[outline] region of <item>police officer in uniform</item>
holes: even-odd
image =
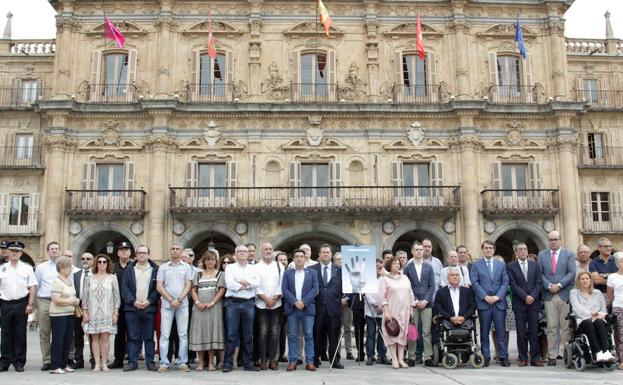
[[[30,265],[20,261],[24,244],[18,241],[7,242],[8,261],[0,266],[0,326],[1,330],[0,355],[0,372],[7,371],[12,363],[17,372],[23,372],[26,361],[26,345],[27,321],[28,315],[32,313],[37,283],[33,269]]]

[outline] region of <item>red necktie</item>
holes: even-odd
[[[552,251],[551,256],[552,262],[552,271],[554,275],[556,272],[556,251]]]

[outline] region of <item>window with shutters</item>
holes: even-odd
[[[127,94],[129,79],[129,55],[126,53],[109,53],[104,56],[104,66],[103,83],[105,84],[103,90],[103,95],[108,96],[123,96]]]
[[[312,163],[306,164],[304,162],[301,166],[301,196],[306,197],[325,197],[329,195],[329,191],[328,187],[330,186],[329,175],[329,163]]]
[[[96,189],[99,190],[99,195],[121,195],[120,191],[109,192],[112,190],[124,190],[124,164],[97,164],[97,182]]]
[[[24,226],[28,225],[29,218],[30,200],[30,195],[9,195],[9,226]]]
[[[526,190],[528,187],[527,177],[528,171],[528,164],[502,164],[501,171],[501,189],[506,190],[501,193],[505,196],[526,196],[526,191],[509,191],[512,190]]]
[[[590,159],[603,159],[604,153],[604,135],[601,133],[589,133],[587,138],[588,142],[588,154]]]
[[[417,54],[406,54],[402,56],[402,78],[403,92],[405,96],[427,96],[427,77],[426,60],[421,60]]]
[[[327,85],[328,74],[327,55],[323,53],[307,53],[305,54],[301,54],[300,61],[300,95],[303,97],[318,96],[322,97],[327,96],[328,92]]]
[[[227,74],[226,61],[226,54],[218,53],[216,59],[212,59],[206,52],[199,55],[198,72],[199,76],[198,80],[199,88],[199,95],[204,96],[224,96],[226,93]]]
[[[610,221],[610,197],[608,192],[591,192],[591,210],[592,220],[595,222],[599,222],[603,221],[605,222]]]
[[[430,186],[430,173],[429,171],[430,163],[403,163],[404,193],[405,196],[429,196],[429,188],[416,188],[412,186]]]
[[[226,163],[200,163],[198,166],[198,177],[199,197],[224,197],[226,194],[226,190],[224,189],[227,185],[227,167]]]
[[[598,102],[598,81],[595,79],[582,79],[582,86],[583,86],[582,90],[585,101],[591,104]]]
[[[20,160],[32,160],[33,156],[33,150],[34,138],[32,134],[15,134],[15,159]]]
[[[521,86],[522,82],[521,80],[520,61],[519,57],[512,55],[497,55],[497,70],[499,90],[499,94],[502,96],[519,96],[521,93]]]
[[[20,99],[21,105],[27,106],[33,103],[37,100],[38,93],[39,81],[31,79],[21,79]]]

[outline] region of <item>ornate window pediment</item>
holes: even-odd
[[[137,24],[132,22],[126,21],[117,21],[112,23],[126,36],[146,35],[148,32],[147,30],[142,28]],[[94,35],[103,36],[105,29],[105,22],[97,25],[87,32],[87,35]]]
[[[383,33],[386,36],[396,39],[402,37],[407,37],[414,38],[416,31],[416,22],[411,22],[409,23],[403,23],[392,27]],[[443,33],[431,26],[427,24],[421,24],[422,30],[422,34],[429,39],[433,40],[443,35]]]
[[[482,32],[476,34],[477,37],[494,38],[514,38],[515,32],[515,23],[510,23],[506,24],[498,24],[491,27]],[[529,28],[522,25],[521,28],[524,39],[532,39],[536,37],[536,33]]]
[[[232,24],[222,21],[212,21],[212,31],[213,35],[218,36],[226,36],[231,37],[241,35],[246,33]],[[202,34],[209,35],[208,27],[208,23],[207,19],[191,25],[182,32],[183,34],[188,35],[197,35]]]
[[[319,22],[311,21],[304,21],[296,24],[284,30],[283,34],[292,38],[300,37],[319,36],[325,36],[325,33],[323,27]],[[331,36],[340,37],[344,35],[344,31],[332,25],[330,28],[329,32]]]

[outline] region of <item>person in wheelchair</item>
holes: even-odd
[[[435,298],[434,311],[441,326],[449,330],[458,328],[471,330],[473,327],[473,318],[475,310],[474,298],[471,289],[460,286],[460,273],[457,267],[450,267],[448,270],[448,281],[449,285],[444,287],[439,290]]]
[[[603,294],[598,290],[594,288],[593,280],[589,272],[583,272],[577,275],[575,287],[570,293],[571,314],[578,326],[578,330],[588,338],[590,349],[596,362],[600,363],[609,362],[613,362],[617,359],[610,353],[609,334],[609,327],[606,320],[607,312],[606,304]]]

